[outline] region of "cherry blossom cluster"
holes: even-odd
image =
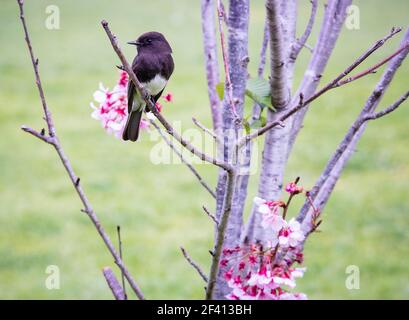
[[[264,243],[249,243],[231,248],[224,248],[220,264],[224,277],[232,291],[227,295],[227,299],[244,300],[300,300],[307,299],[306,295],[302,293],[292,292],[296,285],[296,279],[302,277],[306,269],[299,266],[295,268],[295,264],[301,265],[303,261],[303,245],[305,238],[305,232],[299,222],[293,218],[286,222],[285,218],[289,205],[293,196],[303,193],[303,188],[297,185],[298,179],[287,185],[285,189],[289,194],[288,202],[267,200],[256,197],[253,202],[257,208],[258,212],[262,214],[262,226],[268,233],[268,241]]]
[[[128,74],[124,71],[120,71],[120,76],[118,81],[112,90],[104,87],[102,83],[99,84],[99,89],[93,93],[93,97],[97,105],[96,107],[93,101],[90,105],[93,110],[91,117],[101,122],[102,126],[109,134],[113,134],[115,137],[120,138],[124,129],[127,119],[128,112],[127,99]],[[147,130],[149,129],[149,120],[142,118],[139,128]],[[173,102],[173,97],[172,93],[168,93],[161,98],[166,102]],[[160,113],[162,109],[162,105],[157,101],[156,106]],[[150,117],[149,112],[146,117]]]

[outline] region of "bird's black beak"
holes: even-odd
[[[126,42],[128,43],[128,44],[137,46],[141,44],[141,43],[135,40],[135,41]]]

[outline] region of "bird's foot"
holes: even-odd
[[[125,67],[122,65],[117,65],[116,67],[120,70],[125,71]]]

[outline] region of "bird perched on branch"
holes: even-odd
[[[127,43],[137,47],[137,54],[132,63],[132,68],[137,78],[151,96],[154,103],[159,99],[174,69],[174,63],[171,55],[172,50],[168,42],[162,34],[158,32],[148,32],[143,34],[136,40]],[[128,117],[126,125],[123,132],[123,140],[137,141],[139,133],[139,128],[143,112],[146,106],[146,103],[134,85],[132,81],[128,82]]]

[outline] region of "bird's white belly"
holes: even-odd
[[[160,75],[156,75],[153,79],[148,82],[142,83],[141,83],[147,91],[151,96],[155,96],[163,90],[167,83],[167,80]],[[134,98],[132,106],[132,111],[136,111],[145,109],[146,103],[142,97],[140,95],[138,90],[135,90]]]
[[[142,83],[143,85],[146,89],[148,93],[152,96],[154,96],[161,92],[163,90],[167,83],[167,80],[159,74],[153,78],[153,79],[148,82],[144,83]]]

